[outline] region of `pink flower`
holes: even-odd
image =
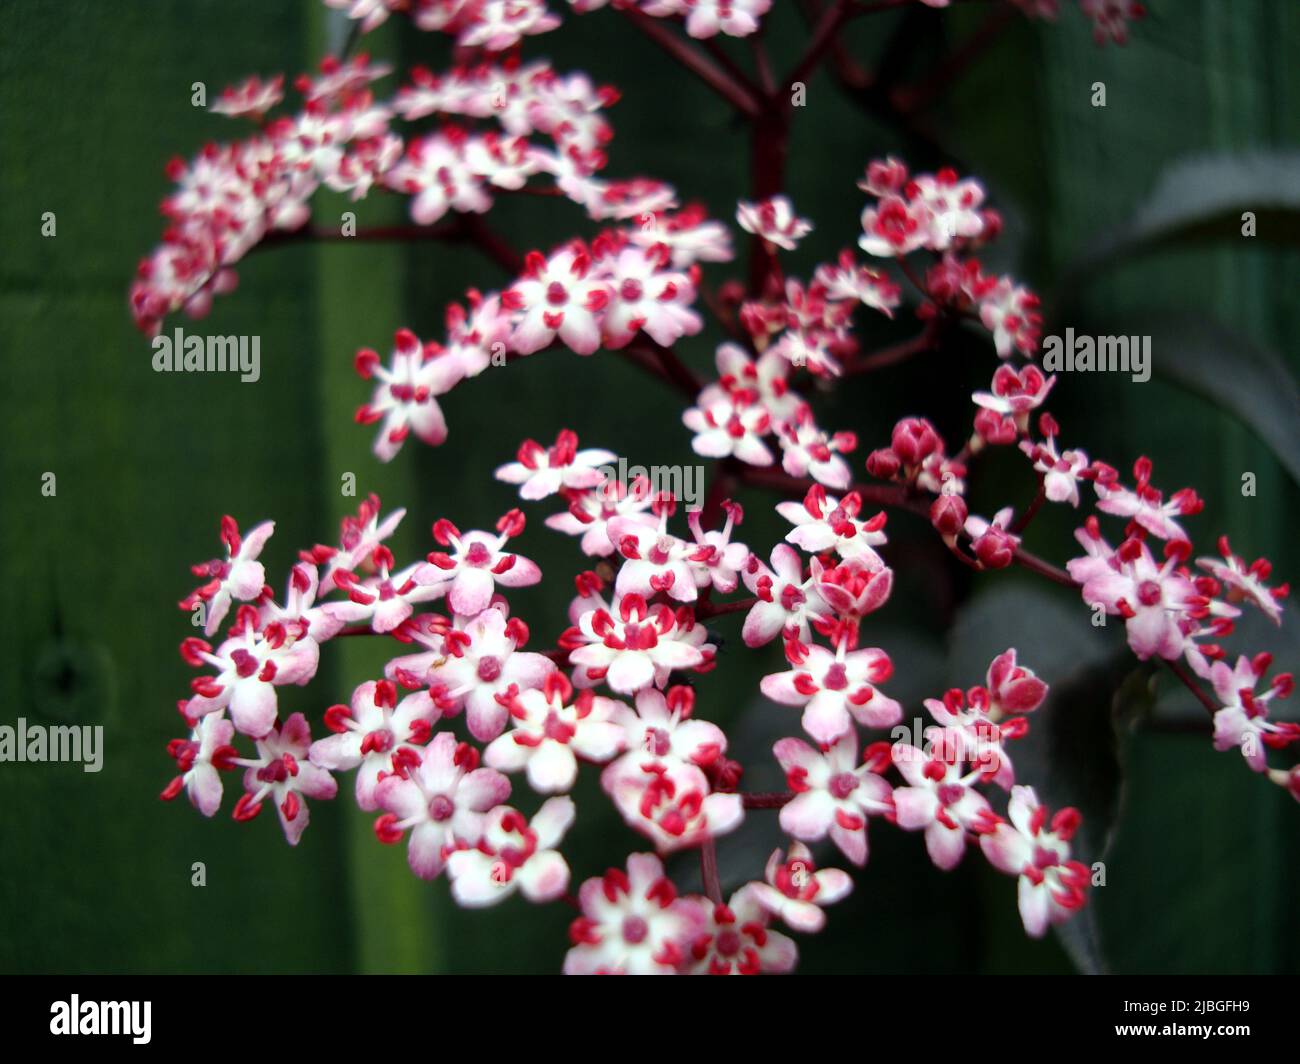
[[[1014,558],[1014,553],[1020,542],[1020,537],[1009,531],[1013,516],[1012,508],[1008,507],[997,512],[991,521],[977,515],[972,515],[967,518],[964,529],[972,541],[972,550],[979,561],[985,568],[1006,568]]]
[[[530,586],[540,582],[541,569],[528,558],[503,551],[509,540],[525,531],[525,516],[516,509],[508,512],[497,523],[497,536],[482,530],[462,534],[449,520],[441,519],[433,527],[434,539],[443,546],[451,548],[451,553],[435,551],[429,554],[427,564],[418,567],[413,574],[417,583],[443,588],[453,610],[459,615],[472,617],[488,607],[497,584],[511,588]]]
[[[932,238],[932,219],[929,210],[921,201],[909,203],[899,196],[890,194],[882,196],[877,206],[864,208],[861,217],[863,235],[859,240],[859,246],[869,255],[887,258],[902,257],[928,244]]]
[[[304,798],[331,799],[337,794],[337,785],[328,771],[309,762],[310,730],[304,715],[292,714],[281,727],[274,728],[256,741],[257,757],[252,759],[232,759],[232,763],[245,768],[244,783],[246,793],[240,797],[234,811],[235,820],[252,820],[261,810],[262,804],[269,796],[275,803],[281,825],[290,845],[297,845],[308,824],[309,810]]]
[[[567,864],[556,848],[575,819],[575,806],[570,798],[563,796],[548,799],[530,821],[509,806],[499,806],[489,812],[477,846],[455,851],[448,856],[447,867],[453,897],[460,905],[473,908],[495,905],[518,890],[530,902],[543,903],[559,898],[569,886],[570,873]]]
[[[668,15],[685,14],[687,32],[692,37],[701,39],[713,37],[720,32],[733,37],[743,37],[757,32],[760,18],[770,10],[772,0],[652,0],[644,6],[647,13],[661,16]]]
[[[281,624],[297,638],[309,635],[319,644],[326,642],[337,634],[346,621],[336,613],[337,603],[316,603],[320,580],[318,566],[301,561],[292,567],[284,606],[275,602],[268,587],[264,586],[262,596],[256,601],[261,626],[277,622]]]
[[[325,723],[334,734],[312,743],[308,756],[312,763],[331,771],[358,770],[355,784],[357,806],[365,812],[378,809],[376,790],[381,779],[394,771],[394,758],[405,759],[408,763],[419,760],[420,751],[416,748],[427,742],[441,713],[426,691],[413,692],[398,702],[396,689],[391,681],[364,681],[353,692],[351,706],[335,705],[326,712]]]
[[[695,847],[707,840],[728,833],[739,825],[744,816],[742,800],[738,794],[713,792],[706,774],[694,764],[677,760],[635,759],[629,754],[602,772],[601,785],[630,826],[648,836],[661,853]]]
[[[1078,812],[1072,808],[1062,809],[1048,822],[1048,809],[1040,805],[1033,788],[1017,785],[1012,790],[1009,808],[1010,823],[1002,822],[991,832],[981,836],[980,844],[987,858],[1000,871],[1018,877],[1018,907],[1026,932],[1033,938],[1043,937],[1050,925],[1063,922],[1085,905],[1090,876],[1087,866],[1071,859],[1069,842],[1081,822]]]
[[[333,616],[350,622],[368,621],[372,630],[380,634],[394,631],[412,616],[416,605],[442,597],[446,592],[445,584],[421,584],[416,577],[428,567],[423,563],[415,563],[396,573],[388,572],[393,558],[387,547],[380,547],[374,552],[378,571],[374,577],[362,578],[347,570],[334,570],[333,577],[335,585],[348,593],[348,602],[332,604],[329,608]]]
[[[631,594],[649,598],[661,592],[680,602],[694,602],[697,598],[697,581],[687,557],[693,552],[691,546],[667,531],[668,508],[661,508],[658,530],[649,528],[637,518],[614,517],[607,522],[606,530],[617,551],[625,559],[618,572],[615,583],[615,594],[620,597]]]
[[[234,519],[227,515],[221,519],[221,539],[226,548],[226,557],[195,565],[191,570],[195,576],[208,578],[206,582],[178,604],[182,610],[191,611],[201,602],[205,604],[206,619],[203,633],[210,637],[217,631],[234,601],[250,602],[260,597],[265,581],[265,569],[257,559],[274,530],[274,522],[268,521],[257,526],[245,537],[241,537]]]
[[[380,500],[378,495],[371,493],[359,506],[357,516],[346,515],[341,522],[340,544],[338,548],[318,547],[307,553],[311,560],[330,563],[325,575],[320,581],[319,594],[324,595],[335,588],[334,573],[340,571],[353,571],[374,558],[376,549],[393,534],[407,511],[401,507],[380,520]]]
[[[207,817],[213,816],[219,808],[223,793],[220,771],[233,768],[237,750],[230,744],[234,734],[233,725],[219,712],[202,716],[193,726],[188,740],[177,739],[168,744],[168,753],[175,758],[180,774],[171,781],[160,797],[171,801],[184,788],[192,805]]]
[[[853,885],[851,878],[842,870],[830,868],[818,870],[807,847],[801,842],[793,842],[789,848],[788,859],[779,849],[773,852],[767,863],[765,873],[766,883],[752,882],[742,889],[750,891],[755,902],[794,930],[810,933],[820,931],[826,922],[822,907],[835,903],[850,893]]]
[[[823,264],[817,268],[814,279],[826,289],[827,297],[833,299],[855,299],[891,318],[901,299],[901,287],[889,277],[869,267],[857,263],[851,251],[842,251],[835,264]]]
[[[853,719],[868,727],[890,727],[902,719],[902,706],[880,692],[875,685],[888,679],[892,672],[892,665],[886,653],[875,647],[848,652],[843,640],[834,652],[821,646],[800,644],[797,640],[787,640],[785,648],[791,671],[766,675],[760,685],[763,695],[781,704],[804,707],[802,726],[819,743],[828,745],[852,731]]]
[[[377,802],[387,812],[376,821],[375,830],[381,841],[395,844],[409,829],[408,862],[413,872],[422,879],[434,879],[443,871],[448,855],[463,845],[474,846],[483,835],[487,811],[509,799],[510,782],[494,768],[478,768],[479,753],[466,743],[458,744],[452,732],[441,732],[427,745],[418,764],[403,767],[403,773],[383,777],[375,791]]]
[[[567,512],[553,515],[545,520],[547,527],[568,535],[581,536],[580,547],[586,556],[606,557],[617,550],[608,533],[608,521],[618,517],[628,518],[647,528],[655,528],[659,522],[656,516],[643,512],[655,505],[655,496],[649,491],[648,482],[642,480],[631,489],[615,479],[607,482],[601,488],[568,492],[569,507]]]
[[[761,405],[776,423],[796,416],[803,401],[789,389],[788,378],[790,367],[787,361],[769,349],[754,361],[739,344],[727,342],[718,346],[715,355],[715,362],[720,379],[715,385],[710,385],[701,394],[701,402],[706,404],[723,395],[739,393],[748,401]]]
[[[520,485],[520,498],[531,501],[548,497],[564,489],[586,489],[601,485],[606,477],[599,467],[614,462],[617,456],[612,451],[597,449],[577,450],[578,438],[571,430],[560,430],[552,447],[544,448],[534,440],[525,440],[518,450],[517,461],[500,466],[495,473],[496,478],[507,483]]]
[[[652,685],[663,687],[673,670],[700,669],[712,661],[715,648],[704,641],[708,636],[688,608],[682,607],[676,613],[666,605],[649,606],[641,595],[618,596],[612,608],[600,607],[584,612],[575,627],[568,630],[562,638],[561,645],[572,650],[568,661],[579,668],[574,680],[582,687],[605,681],[615,692],[632,695]]]
[[[812,230],[813,226],[808,220],[796,216],[793,206],[787,197],[780,195],[754,203],[739,201],[735,217],[742,229],[759,237],[769,244],[788,250],[794,250],[799,240]]]
[[[682,416],[683,424],[695,434],[692,445],[694,451],[704,457],[721,458],[732,456],[750,465],[761,466],[772,465],[774,457],[762,438],[771,431],[771,416],[765,407],[743,393],[719,394],[706,389],[697,400],[697,406],[687,409]]]
[[[952,168],[943,168],[934,175],[916,175],[905,190],[914,203],[921,203],[928,210],[931,229],[927,245],[931,250],[944,251],[958,242],[975,240],[985,233],[987,219],[980,209],[985,197],[983,186],[975,178],[960,179]]]
[[[830,614],[831,610],[818,593],[812,575],[805,579],[801,557],[795,549],[786,544],[778,544],[772,551],[770,568],[752,554],[743,573],[746,586],[759,600],[748,613],[742,631],[742,638],[746,646],[757,647],[766,644],[780,634],[787,633],[805,643],[811,639],[811,623]]]
[[[235,86],[229,86],[223,89],[217,102],[213,103],[209,109],[213,113],[223,114],[232,117],[251,117],[259,119],[283,100],[284,76],[278,75],[264,82],[254,76]]]
[[[905,830],[924,830],[927,852],[936,866],[949,871],[958,864],[965,852],[967,833],[990,830],[997,819],[985,798],[973,788],[989,766],[979,763],[964,773],[960,754],[965,752],[960,738],[955,744],[941,733],[936,738],[937,751],[929,754],[908,744],[898,743],[893,746],[892,759],[908,785],[894,789],[893,796],[898,825]]]
[[[473,172],[466,159],[464,134],[435,133],[409,142],[406,156],[387,173],[385,180],[389,186],[413,197],[410,204],[410,216],[419,225],[433,225],[450,210],[464,213],[483,213],[491,207],[492,199],[483,188],[481,178]]]
[[[1220,660],[1211,667],[1209,677],[1221,706],[1214,716],[1214,744],[1216,750],[1239,749],[1253,771],[1267,772],[1266,748],[1282,748],[1300,738],[1300,724],[1289,722],[1274,723],[1268,720],[1268,705],[1275,697],[1288,698],[1294,689],[1294,681],[1290,673],[1277,674],[1262,693],[1256,695],[1256,688],[1272,663],[1271,654],[1261,653],[1252,658],[1239,656],[1233,669]]]
[[[669,765],[688,764],[704,769],[712,765],[726,752],[727,742],[724,732],[713,723],[692,718],[695,696],[693,689],[676,685],[664,693],[652,688],[643,689],[635,697],[635,715],[630,714],[623,716],[625,753],[610,769],[625,769],[657,762]]]
[[[852,491],[841,500],[827,494],[821,485],[813,485],[802,502],[787,501],[776,505],[777,512],[797,527],[784,538],[809,553],[818,553],[833,549],[844,559],[859,557],[878,558],[874,548],[887,542],[883,529],[886,523],[886,514],[882,511],[866,522],[858,519],[862,504],[861,497]]]
[[[229,709],[234,726],[241,733],[257,739],[265,735],[275,726],[277,711],[276,686],[307,683],[315,674],[319,660],[319,646],[311,637],[294,639],[281,624],[271,624],[259,630],[255,610],[243,606],[228,639],[214,651],[207,643],[196,638],[187,639],[182,645],[182,657],[193,666],[208,665],[217,670],[217,675],[197,678],[190,684],[194,693],[186,705],[186,713],[193,718]]]
[[[748,546],[731,540],[734,527],[744,519],[740,505],[728,500],[720,504],[726,517],[722,529],[705,532],[702,527],[702,510],[688,511],[687,521],[695,541],[694,547],[688,546],[687,559],[696,584],[702,589],[711,587],[724,595],[735,591],[740,581],[740,572],[745,566],[751,554]]]
[[[656,245],[650,248],[626,247],[601,259],[598,264],[598,274],[608,285],[610,301],[603,320],[607,348],[618,349],[630,343],[638,331],[644,332],[661,346],[670,346],[682,337],[694,335],[703,328],[702,318],[689,306],[695,301],[696,289],[691,276],[668,268],[670,255],[666,246]]]
[[[813,424],[811,408],[804,405],[795,418],[777,425],[778,442],[782,449],[782,467],[789,475],[801,478],[809,476],[828,487],[843,490],[850,486],[852,475],[848,463],[839,455],[853,451],[858,443],[854,433],[844,432],[829,435]]]
[[[326,5],[332,8],[345,10],[349,19],[360,20],[362,33],[369,32],[386,21],[391,11],[399,11],[407,8],[411,0],[325,0]]]
[[[816,556],[811,561],[812,577],[818,596],[836,614],[843,620],[857,620],[883,606],[890,594],[893,584],[893,571],[877,557],[862,555],[825,567]]]
[[[544,655],[518,650],[528,639],[528,629],[518,618],[507,621],[503,609],[488,607],[467,622],[463,629],[446,632],[443,642],[443,653],[427,674],[426,681],[433,687],[441,701],[467,709],[467,723],[471,735],[481,742],[489,742],[501,734],[508,720],[511,700],[523,691],[541,688],[555,669],[554,663]]]
[[[1026,440],[1021,442],[1021,450],[1033,460],[1035,470],[1043,475],[1045,496],[1050,501],[1058,503],[1067,502],[1076,508],[1079,504],[1079,482],[1090,468],[1090,463],[1086,454],[1080,450],[1067,450],[1057,455],[1054,438],[1044,443],[1036,443]]]
[[[544,0],[483,0],[474,6],[465,27],[460,33],[457,44],[467,47],[480,46],[491,52],[499,52],[518,44],[523,37],[548,32],[561,24],[560,18],[547,10]]]
[[[752,889],[745,887],[733,894],[727,905],[714,906],[704,927],[691,943],[692,975],[739,975],[784,974],[792,971],[797,961],[797,947],[789,937],[768,928],[771,916],[755,899]]]
[[[940,727],[926,729],[927,744],[926,754],[948,761],[965,761],[979,771],[981,780],[1009,789],[1014,782],[1014,766],[1003,745],[1004,740],[1023,736],[1029,727],[1023,717],[1016,717],[1004,724],[997,723],[1000,712],[995,713],[990,704],[989,691],[975,686],[968,693],[956,688],[947,691],[942,699],[926,699],[923,704]]]
[[[1275,624],[1280,626],[1282,610],[1280,600],[1289,594],[1289,584],[1283,584],[1275,588],[1268,587],[1266,583],[1271,576],[1272,566],[1268,559],[1260,558],[1248,564],[1243,558],[1232,553],[1227,536],[1222,536],[1217,543],[1223,560],[1210,557],[1197,558],[1196,564],[1226,586],[1228,601],[1233,602],[1248,601],[1257,607]]]
[[[991,392],[977,392],[971,396],[977,405],[999,413],[1012,416],[1021,432],[1026,430],[1030,413],[1044,402],[1056,380],[1056,375],[1045,377],[1036,366],[1029,365],[1018,371],[1005,364],[999,366],[994,374]]]
[[[1082,583],[1082,597],[1091,607],[1102,606],[1107,614],[1123,616],[1130,646],[1141,661],[1157,656],[1170,660],[1179,658],[1191,645],[1190,639],[1204,620],[1216,614],[1222,619],[1237,616],[1239,610],[1211,600],[1198,589],[1182,564],[1190,547],[1185,541],[1171,541],[1164,564],[1156,563],[1146,543],[1132,537],[1110,556],[1106,564],[1098,565],[1088,559],[1077,559],[1067,564],[1072,576]],[[1085,543],[1092,538],[1081,529],[1077,536]]]
[[[436,397],[449,391],[464,375],[464,367],[435,344],[423,345],[409,330],[401,329],[395,335],[391,365],[384,368],[374,350],[364,349],[356,357],[356,370],[365,379],[375,378],[378,382],[370,401],[359,408],[356,417],[363,424],[383,423],[372,450],[385,463],[395,457],[411,431],[426,444],[437,446],[447,438],[446,423]]]
[[[644,224],[629,235],[633,243],[645,247],[653,247],[658,244],[668,248],[670,260],[675,268],[681,270],[700,262],[730,262],[734,255],[731,246],[731,234],[721,222],[710,221],[701,206],[691,205],[673,215],[658,213],[642,216]]]
[[[658,857],[651,854],[631,854],[627,861],[627,872],[611,868],[603,877],[589,879],[578,889],[582,914],[572,923],[569,936],[574,945],[566,954],[563,971],[571,975],[614,974],[641,975],[675,975],[688,961],[690,944],[707,924],[703,904],[693,899],[679,898]]]
[[[631,711],[625,704],[596,694],[589,688],[578,692],[575,698],[573,686],[560,671],[549,673],[541,687],[520,692],[508,703],[512,729],[490,743],[483,754],[487,765],[511,774],[525,769],[530,787],[543,795],[570,791],[577,779],[578,758],[595,763],[605,763],[624,750],[626,718]]]
[[[1126,489],[1112,477],[1098,475],[1095,486],[1099,500],[1098,507],[1102,512],[1131,519],[1135,526],[1142,528],[1161,539],[1188,541],[1187,535],[1174,517],[1195,515],[1203,509],[1203,501],[1188,487],[1177,492],[1165,503],[1162,494],[1150,484],[1151,462],[1144,457],[1135,462],[1134,471],[1137,483],[1134,490]]]
[[[578,354],[590,355],[600,347],[601,325],[598,315],[602,314],[610,300],[610,289],[605,281],[588,277],[593,262],[583,243],[576,241],[555,252],[548,260],[535,251],[528,254],[525,274],[500,296],[503,307],[521,313],[510,340],[510,346],[520,353],[527,355],[539,350],[558,338]]]
[[[891,787],[866,764],[856,764],[858,747],[857,737],[850,732],[819,752],[798,738],[784,738],[775,744],[774,753],[786,775],[787,785],[796,796],[780,809],[781,828],[797,839],[809,842],[817,841],[829,835],[845,857],[858,866],[865,865],[868,855],[867,816],[893,814]]]
[[[989,667],[986,680],[991,713],[1018,714],[1032,712],[1042,703],[1048,692],[1048,685],[1038,678],[1033,671],[1018,665],[1016,648],[1011,648],[993,659]]]
[[[1038,348],[1041,326],[1040,301],[1037,295],[1024,287],[1016,284],[1009,278],[999,278],[982,291],[978,297],[980,321],[993,335],[996,350],[1000,358],[1007,358],[1017,352],[1023,355],[1032,355]]]

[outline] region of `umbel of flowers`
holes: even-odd
[[[977,255],[1001,228],[980,181],[948,170],[915,174],[898,158],[872,160],[859,183],[866,200],[846,251],[800,279],[781,262],[813,225],[780,193],[739,202],[734,223],[753,238],[749,281],[705,278],[733,258],[733,229],[658,180],[603,178],[615,91],[519,56],[518,43],[559,23],[540,0],[328,0],[370,30],[396,11],[457,39],[463,61],[440,74],[418,68],[385,100],[372,87],[392,71],[364,56],[329,60],[295,83],[302,105],[277,117],[284,79],[252,79],[226,92],[216,110],[255,121],[252,135],[173,164],[164,241],[142,265],[129,300],[139,325],[152,333],[173,310],[201,313],[234,283],[233,265],[260,243],[305,231],[311,196],[322,185],[360,197],[380,191],[407,196],[415,235],[472,241],[514,276],[500,291],[471,290],[447,311],[445,336],[427,341],[399,328],[389,351],[361,350],[355,368],[372,389],[356,411],[384,462],[412,437],[436,446],[449,435],[442,404],[460,381],[521,357],[623,356],[683,395],[682,429],[715,470],[705,506],[695,510],[641,478],[621,483],[606,472],[616,456],[560,426],[553,442],[504,442],[496,477],[574,546],[573,595],[566,618],[541,618],[555,641],[539,646],[509,595],[545,577],[524,552],[533,533],[523,509],[509,509],[491,529],[462,529],[445,515],[430,521],[430,551],[399,560],[387,544],[405,514],[368,497],[331,543],[303,547],[289,571],[269,581],[260,556],[275,527],[221,518],[219,556],[193,568],[200,585],[179,604],[203,625],[179,650],[196,675],[178,707],[185,733],[168,747],[177,771],[162,793],[215,816],[233,772],[237,821],[273,811],[292,845],[308,826],[311,803],[336,797],[343,773],[381,843],[403,846],[416,877],[446,880],[463,907],[558,903],[575,909],[564,972],[759,974],[793,970],[797,935],[817,933],[854,882],[838,864],[866,865],[871,830],[918,832],[938,869],[981,858],[1012,879],[1025,931],[1037,937],[1087,904],[1090,871],[1071,855],[1080,814],[1048,808],[1015,777],[1014,751],[1049,687],[1010,647],[964,688],[933,692],[921,745],[889,737],[905,711],[891,693],[890,649],[861,644],[862,618],[891,606],[890,510],[924,514],[951,553],[976,570],[1020,567],[1078,590],[1082,606],[1120,618],[1135,656],[1165,662],[1212,713],[1215,748],[1239,751],[1247,768],[1300,798],[1300,769],[1275,760],[1300,732],[1268,712],[1294,685],[1264,654],[1228,646],[1242,608],[1281,623],[1286,586],[1272,586],[1269,562],[1240,558],[1221,537],[1214,552],[1197,552],[1185,525],[1204,508],[1198,494],[1157,488],[1152,461],[1139,457],[1129,475],[1084,453],[1045,408],[1057,380],[1036,365],[1040,324],[1035,293],[1014,278],[988,273]],[[970,432],[946,441],[921,411],[875,432],[862,459],[856,435],[821,426],[806,386],[875,371],[936,346],[960,326],[986,332],[994,358],[989,388],[971,395]],[[772,748],[786,783],[779,793],[748,792],[727,738],[690,684],[717,661],[708,627],[736,623],[744,648],[779,643],[787,666],[762,678],[759,689],[792,733]],[[657,0],[613,5],[675,55],[699,58],[668,26],[680,18],[689,37],[752,34],[768,0]],[[579,811],[570,794],[587,771],[642,843],[595,878],[573,884],[563,842]],[[326,642],[369,635],[392,649],[384,670],[314,716],[281,713],[278,688],[311,682]],[[591,230],[557,247],[518,253],[481,220],[498,195],[565,197],[584,209]],[[967,468],[992,446],[1017,454],[1038,494],[1023,512],[971,513],[964,496]],[[790,841],[728,898],[720,888],[715,847],[748,816],[775,816]],[[1023,549],[1023,529],[1047,503],[1079,510],[1078,553],[1061,567]],[[727,497],[737,485],[774,490],[788,532],[778,544],[744,542],[742,508]],[[874,316],[894,317],[910,284],[920,296],[915,340],[873,352],[860,343]],[[705,380],[681,357],[709,316],[728,333]],[[682,894],[664,872],[664,855],[699,851],[704,894]],[[1138,4],[1083,2],[1101,36],[1121,39]],[[749,88],[715,84],[745,112]],[[837,3],[843,21],[868,4]],[[433,116],[435,131],[398,128]],[[1056,4],[1021,4],[1037,16]]]

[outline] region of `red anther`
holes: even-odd
[[[420,342],[412,331],[403,327],[394,333],[394,344],[397,351],[406,355],[414,354],[420,348]]]
[[[889,768],[892,762],[892,746],[890,742],[881,740],[870,744],[864,749],[862,763],[873,773],[882,774]]]
[[[337,734],[342,734],[349,730],[348,725],[352,718],[350,706],[340,704],[335,704],[326,710],[324,716],[324,723],[329,730]]]
[[[262,807],[260,802],[254,802],[252,794],[244,793],[238,800],[232,813],[233,819],[243,822],[255,818],[260,812]]]
[[[433,537],[439,544],[445,547],[450,545],[452,541],[460,538],[460,531],[452,522],[444,517],[435,522],[432,528]]]
[[[526,517],[520,509],[516,508],[509,511],[500,518],[496,524],[496,531],[508,537],[514,537],[520,535],[524,531],[526,523]]]
[[[573,691],[572,685],[566,676],[557,669],[546,676],[542,688],[545,699],[548,703],[554,703],[558,701],[561,705],[568,705]]]
[[[185,662],[194,667],[198,667],[204,664],[201,654],[210,654],[212,650],[211,644],[197,637],[187,637],[180,645],[180,655]]]
[[[403,831],[396,826],[398,819],[396,815],[391,813],[386,813],[377,818],[374,824],[374,832],[380,842],[389,845],[399,842],[403,836]]]
[[[161,799],[167,801],[173,800],[180,792],[183,789],[184,783],[183,777],[178,775],[172,779],[159,795]]]
[[[666,702],[670,711],[678,714],[681,719],[685,719],[691,716],[695,702],[695,691],[687,685],[675,685],[668,688],[666,692]]]
[[[375,369],[380,365],[380,358],[377,352],[368,348],[363,348],[357,352],[354,361],[354,367],[359,376],[366,380],[371,379]]]
[[[530,634],[527,624],[520,618],[510,618],[505,627],[505,636],[512,641],[517,650],[528,642]]]
[[[385,679],[376,682],[374,694],[374,703],[380,707],[395,708],[397,701],[397,694],[395,684],[389,680]]]

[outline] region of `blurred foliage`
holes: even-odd
[[[7,386],[0,395],[2,500],[0,716],[105,725],[105,768],[0,764],[0,969],[12,971],[555,971],[569,913],[511,902],[489,914],[457,913],[442,887],[419,883],[347,800],[316,804],[303,845],[287,849],[271,815],[244,826],[157,801],[189,673],[174,652],[188,625],[173,605],[188,589],[187,564],[214,553],[219,515],[279,522],[265,559],[277,587],[298,546],[333,537],[343,473],[411,513],[394,546],[400,558],[427,549],[429,521],[445,513],[466,528],[496,518],[512,498],[489,474],[527,435],[548,441],[562,425],[641,464],[692,462],[677,400],[613,356],[546,355],[461,385],[444,403],[452,436],[437,452],[412,443],[390,467],[380,466],[350,414],[365,392],[350,367],[357,346],[383,347],[398,324],[437,337],[446,301],[506,279],[470,249],[436,246],[297,246],[253,253],[204,329],[262,336],[263,376],[259,384],[151,372],[148,345],[131,327],[124,297],[134,263],[159,237],[164,160],[237,130],[190,105],[191,84],[309,69],[342,28],[317,0],[8,1],[0,61],[0,136],[4,198],[0,307]],[[1014,885],[973,858],[948,875],[930,867],[920,837],[873,825],[871,862],[823,935],[803,944],[803,972],[1065,972],[1076,963],[1116,971],[1296,971],[1300,962],[1295,896],[1300,809],[1205,738],[1105,711],[1132,695],[1133,659],[1113,667],[1119,632],[1087,632],[1087,613],[1070,594],[953,566],[917,520],[892,518],[895,597],[865,635],[897,660],[891,692],[919,713],[921,698],[979,681],[990,653],[1013,645],[1091,725],[1060,742],[1047,714],[1038,756],[1080,759],[1072,771],[1033,777],[1093,790],[1108,881],[1075,940],[1028,942],[1018,926]],[[853,183],[869,158],[897,151],[918,167],[950,162],[985,179],[1009,224],[988,258],[1104,332],[1123,315],[1207,316],[1296,369],[1295,243],[1198,234],[1073,279],[1070,265],[1149,202],[1167,168],[1197,154],[1244,155],[1296,145],[1300,7],[1257,0],[1154,0],[1127,48],[1097,49],[1073,9],[1054,26],[1016,21],[912,130],[863,114],[823,71],[812,82],[792,140],[789,192],[818,227],[791,261],[795,274],[853,244],[862,200]],[[1062,379],[1052,402],[1067,442],[1125,468],[1139,452],[1154,456],[1159,484],[1196,486],[1209,503],[1192,528],[1205,547],[1224,529],[1240,553],[1273,557],[1282,576],[1296,577],[1297,487],[1256,432],[1250,399],[1221,406],[1162,377],[1143,384],[1106,375]],[[747,135],[725,106],[608,11],[527,45],[527,52],[621,87],[609,173],[661,176],[726,220],[747,186]],[[866,452],[903,413],[928,413],[951,440],[969,427],[969,392],[988,383],[992,349],[977,337],[818,398],[825,425],[858,429]],[[758,788],[780,784],[768,750],[797,718],[756,695],[757,678],[780,663],[778,648],[737,655],[739,620],[721,619],[722,664],[698,683],[701,713],[728,726]],[[893,67],[907,83],[979,30],[989,4],[875,16],[852,23],[846,51],[864,67]],[[553,578],[511,598],[540,643],[560,631],[578,557],[571,542],[543,530],[536,508],[526,550]],[[585,778],[567,851],[578,880],[640,844]],[[319,714],[382,664],[381,647],[329,646],[315,684],[281,692],[283,710]],[[503,199],[489,220],[519,246],[541,246],[590,229],[574,206]],[[1029,501],[1033,485],[1011,455],[988,455],[971,484],[976,509]],[[754,875],[779,834],[761,813],[719,847],[724,879]],[[438,65],[447,43],[392,24],[365,42],[374,54]],[[807,35],[793,2],[778,3],[767,38],[778,69],[790,69]],[[1027,546],[1052,558],[1067,558],[1076,515],[1056,508],[1039,516]],[[743,539],[764,554],[784,531],[762,495],[748,492]],[[357,206],[361,226],[395,220],[401,206],[377,197]],[[715,332],[680,346],[697,370],[709,370]],[[886,344],[915,328],[906,321],[864,328],[865,345]],[[693,857],[674,863],[683,887],[699,886]],[[333,223],[345,202],[323,196],[316,217]],[[1181,359],[1174,342],[1155,346],[1156,366]],[[38,237],[45,210],[57,212],[58,238]],[[58,473],[57,498],[39,495],[45,470]],[[1257,473],[1258,495],[1241,497],[1241,472]],[[1107,83],[1108,107],[1090,106],[1093,82]],[[206,862],[207,887],[190,886],[193,861]],[[988,596],[1022,595],[1010,609]]]

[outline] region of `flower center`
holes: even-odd
[[[548,286],[546,292],[546,301],[553,306],[561,306],[567,303],[568,299],[568,294],[566,289],[561,283],[553,281]]]
[[[847,674],[845,665],[837,662],[828,669],[823,680],[823,686],[830,690],[844,690],[848,685]]]
[[[455,810],[454,803],[444,795],[438,795],[429,800],[429,815],[432,820],[438,822],[443,822],[451,818]]]
[[[1159,604],[1162,598],[1161,586],[1158,582],[1151,580],[1145,580],[1138,586],[1138,599],[1144,606],[1153,606]]]
[[[501,675],[502,669],[500,661],[494,657],[488,656],[480,659],[477,671],[478,678],[482,681],[487,682],[495,681]]]
[[[627,943],[635,945],[641,943],[647,938],[649,930],[648,925],[641,916],[630,915],[624,919],[622,927],[623,938]]]
[[[257,671],[258,665],[256,658],[248,651],[242,648],[234,651],[231,655],[231,660],[234,664],[238,677],[247,678],[251,676]]]
[[[845,772],[836,775],[830,780],[829,790],[833,797],[842,800],[848,797],[857,787],[859,781],[853,773]]]
[[[480,542],[474,542],[469,548],[466,554],[465,559],[468,564],[479,567],[485,566],[490,560],[490,553],[485,545]]]

